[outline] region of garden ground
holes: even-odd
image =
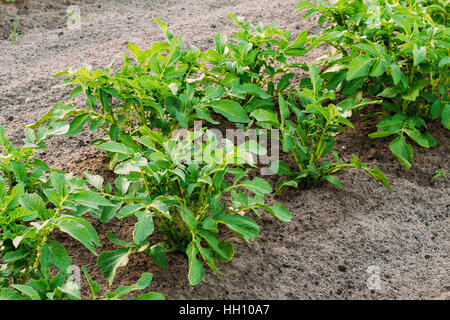
[[[130,284],[138,280],[142,272],[151,272],[155,275],[150,290],[161,292],[169,299],[419,299],[450,299],[449,224],[450,202],[450,181],[448,177],[432,178],[435,169],[450,169],[450,133],[436,123],[430,130],[439,145],[431,150],[416,147],[412,169],[407,173],[389,151],[387,139],[370,140],[366,135],[376,130],[374,122],[360,122],[360,116],[354,116],[355,129],[337,137],[337,145],[345,147],[339,153],[348,160],[353,152],[371,166],[376,164],[385,174],[395,191],[386,190],[364,173],[353,168],[338,175],[344,187],[341,191],[328,184],[320,188],[306,191],[288,190],[276,198],[277,202],[289,209],[293,216],[292,222],[284,224],[267,215],[259,222],[262,234],[249,245],[237,240],[236,256],[230,263],[220,266],[223,276],[207,271],[203,283],[193,288],[187,281],[187,260],[181,255],[170,255],[168,269],[160,270],[145,254],[132,256],[129,264],[118,272],[114,286]],[[109,65],[115,56],[120,64],[121,52],[126,52],[128,41],[143,47],[162,39],[162,34],[152,19],[153,15],[166,22],[175,34],[181,34],[187,45],[194,45],[203,50],[213,46],[212,37],[218,32],[228,34],[236,30],[227,14],[232,11],[255,23],[276,23],[296,32],[309,27],[311,34],[319,31],[315,17],[303,21],[295,9],[296,0],[182,1],[167,0],[146,1],[92,0],[86,1],[19,0],[14,4],[0,4],[0,123],[14,143],[21,143],[23,136],[22,126],[37,120],[56,102],[67,99],[70,91],[68,87],[54,87],[62,82],[51,75],[71,67],[78,68],[86,64],[98,68]],[[88,144],[98,134],[85,131],[74,138],[54,137],[49,140],[49,149],[40,155],[52,166],[79,175],[86,171],[114,179],[113,174],[105,170],[106,156]],[[85,265],[95,281],[106,284],[93,256],[79,243],[57,234],[67,249],[74,265]],[[105,236],[106,232],[115,232],[123,241],[131,236],[134,222],[115,220],[106,225],[93,221],[104,245],[98,252],[112,249]],[[80,31],[67,29],[65,16],[68,5],[78,5],[82,18]],[[14,46],[9,39],[16,18],[20,18],[18,41]],[[305,58],[310,60],[322,54],[323,46]],[[371,288],[372,281],[379,275],[379,288]],[[266,178],[273,186],[278,178],[274,176]],[[87,294],[87,284],[84,280],[82,293]],[[379,274],[370,274],[367,270],[379,270]]]

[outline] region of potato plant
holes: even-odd
[[[140,134],[138,128],[144,126],[170,136],[177,129],[191,127],[197,118],[217,125],[210,112],[217,113],[238,124],[248,124],[250,120],[248,114],[257,108],[274,108],[272,98],[276,92],[281,92],[289,86],[294,73],[286,71],[300,67],[307,68],[301,63],[288,63],[287,56],[301,56],[313,47],[303,49],[308,42],[308,30],[303,31],[295,40],[291,40],[291,33],[276,25],[255,27],[249,22],[245,23],[234,14],[229,14],[240,30],[233,34],[230,40],[219,33],[214,38],[215,50],[207,50],[204,54],[194,47],[185,49],[181,37],[174,36],[165,23],[155,18],[157,23],[166,37],[166,41],[153,43],[146,51],[130,43],[131,57],[125,55],[121,71],[116,71],[109,67],[101,70],[90,71],[84,67],[76,71],[64,71],[55,76],[65,76],[65,83],[74,87],[70,95],[70,100],[80,95],[85,96],[85,107],[74,107],[71,103],[59,102],[30,128],[42,127],[69,136],[77,135],[88,122],[91,130],[102,129],[115,141],[121,135],[133,135]],[[275,88],[274,80],[277,76],[281,78]]]
[[[115,216],[121,220],[132,216],[137,219],[133,235],[133,242],[120,241],[115,234],[108,234],[108,238],[119,247],[116,251],[102,253],[98,259],[98,264],[111,284],[118,268],[127,264],[129,254],[145,251],[161,267],[167,267],[166,252],[179,252],[185,254],[189,261],[188,279],[191,285],[197,285],[202,280],[204,272],[203,261],[214,271],[219,273],[215,260],[224,263],[232,259],[234,252],[233,244],[219,237],[219,225],[224,225],[247,242],[259,235],[259,227],[247,213],[252,212],[260,217],[262,209],[284,222],[291,220],[291,215],[285,208],[278,204],[271,206],[264,204],[264,195],[272,192],[270,185],[261,178],[245,179],[250,168],[244,169],[242,165],[252,165],[252,157],[247,151],[257,149],[258,145],[251,140],[238,147],[234,147],[228,140],[218,141],[212,131],[188,132],[184,138],[168,138],[142,127],[142,136],[120,143],[109,141],[95,145],[98,149],[108,151],[113,160],[119,154],[121,160],[114,160],[114,172],[118,175],[116,182],[117,192],[109,200],[119,203]],[[164,233],[164,243],[152,244],[149,238],[156,229]],[[226,177],[233,177],[233,182],[229,183]],[[251,192],[253,196],[246,195],[243,190]],[[206,143],[201,142],[202,136],[207,139]]]
[[[45,143],[38,138],[33,130],[25,129],[25,144],[21,147],[16,147],[6,138],[4,128],[0,126],[0,141],[2,148],[0,159],[0,255],[1,262],[0,277],[0,297],[19,297],[21,293],[32,299],[48,299],[77,298],[79,294],[73,284],[65,281],[71,274],[71,264],[65,248],[51,237],[53,230],[58,229],[83,244],[93,255],[97,255],[95,246],[102,246],[94,227],[82,216],[88,214],[94,216],[101,215],[103,210],[113,205],[108,199],[91,190],[83,179],[50,168],[42,161],[35,158],[35,152],[45,148]],[[49,266],[53,266],[59,271],[56,276],[52,277]]]
[[[259,236],[260,229],[255,220],[265,212],[286,223],[292,219],[291,214],[280,204],[267,205],[264,197],[274,192],[269,183],[259,177],[250,178],[251,170],[257,168],[253,155],[264,155],[268,151],[251,138],[238,146],[207,129],[197,130],[193,124],[198,119],[217,125],[218,113],[240,128],[255,126],[279,131],[283,152],[292,154],[296,164],[295,169],[280,161],[271,162],[271,170],[281,176],[274,196],[287,187],[306,189],[317,187],[326,182],[342,187],[336,174],[347,166],[363,170],[385,187],[391,189],[389,182],[379,168],[362,163],[356,155],[348,162],[334,150],[336,135],[353,126],[348,118],[368,105],[382,106],[371,117],[381,116],[377,132],[370,134],[370,138],[395,136],[389,148],[407,170],[411,167],[413,154],[408,138],[428,149],[437,143],[428,131],[431,121],[439,119],[446,128],[450,128],[448,4],[441,0],[396,1],[392,0],[374,0],[299,1],[297,10],[308,10],[304,17],[319,12],[319,24],[325,26],[320,35],[309,35],[307,30],[302,31],[292,40],[292,32],[275,24],[256,26],[233,13],[229,14],[238,29],[228,37],[220,33],[214,36],[214,47],[204,52],[193,46],[186,48],[182,38],[173,34],[164,22],[154,19],[165,36],[165,41],[152,43],[146,50],[130,43],[120,71],[110,67],[96,70],[81,69],[64,71],[55,76],[65,76],[64,84],[73,87],[68,100],[57,103],[40,119],[25,129],[25,144],[21,147],[13,146],[0,126],[0,141],[3,147],[0,161],[0,299],[80,299],[79,287],[71,280],[71,264],[65,248],[51,238],[56,228],[79,241],[94,255],[100,243],[98,235],[85,216],[107,223],[113,219],[127,219],[135,223],[131,241],[125,241],[112,232],[105,235],[117,249],[101,252],[96,263],[111,286],[119,268],[127,266],[130,255],[144,252],[161,268],[168,268],[167,253],[178,253],[188,257],[188,282],[194,286],[202,281],[206,266],[220,275],[218,263],[227,263],[233,258],[235,248],[228,235],[232,232],[247,242]],[[45,140],[55,135],[76,136],[89,124],[89,130],[103,130],[105,136],[90,143],[108,154],[110,170],[117,176],[113,184],[105,183],[103,177],[86,172],[83,179],[49,167],[34,154],[46,147]],[[92,279],[84,266],[83,271],[91,289],[90,300],[125,299],[130,292],[148,288],[153,274],[144,273],[136,284],[108,291]],[[314,66],[301,63],[299,58],[324,42],[333,49]],[[161,294],[150,292],[135,299],[164,299]],[[302,69],[310,73],[295,84],[295,74]],[[436,177],[449,174],[445,169],[434,172]]]
[[[309,49],[304,48],[308,41],[308,30],[301,32],[295,40],[291,41],[291,32],[275,24],[254,26],[251,22],[247,22],[232,12],[229,16],[240,30],[232,34],[229,39],[220,33],[214,36],[215,49],[208,49],[204,55],[206,62],[212,65],[211,69],[203,69],[204,77],[223,90],[230,99],[238,102],[246,109],[247,113],[260,108],[274,108],[273,98],[278,92],[282,92],[289,86],[294,73],[288,71],[307,67],[303,64],[288,61],[288,57],[299,57],[307,53]],[[276,81],[276,77],[281,78]]]
[[[319,75],[319,69],[312,65],[309,70],[310,78],[302,84],[303,88],[297,88],[286,101],[280,93],[279,98],[279,114],[265,110],[255,110],[251,115],[259,125],[266,127],[274,127],[280,129],[283,151],[292,153],[298,168],[292,169],[285,163],[281,161],[272,164],[273,171],[288,178],[279,182],[277,193],[289,186],[294,187],[301,187],[307,189],[318,186],[320,182],[327,181],[341,189],[342,185],[334,174],[346,167],[353,167],[364,170],[385,187],[391,188],[383,173],[375,166],[371,169],[354,155],[352,162],[346,162],[340,159],[336,151],[332,151],[335,161],[325,160],[324,157],[331,152],[335,144],[334,136],[340,132],[346,131],[343,125],[353,128],[352,124],[348,119],[354,109],[357,109],[369,104],[379,103],[379,101],[362,100],[358,104],[351,98],[342,101],[336,105],[326,101],[336,99],[335,92],[326,90],[322,85],[324,81]],[[291,113],[294,113],[296,120],[291,119]]]
[[[391,151],[408,171],[412,165],[413,148],[408,142],[408,137],[422,147],[429,148],[436,145],[436,140],[428,131],[428,124],[431,120],[440,119],[445,128],[450,129],[449,68],[450,64],[449,53],[450,37],[447,18],[448,14],[448,5],[439,0],[431,1],[394,1],[388,0],[366,1],[317,1],[317,5],[307,1],[301,1],[296,5],[299,10],[309,9],[304,18],[316,12],[321,15],[318,24],[329,23],[318,40],[324,41],[335,49],[330,58],[325,60],[323,75],[328,81],[327,85],[328,89],[336,89],[346,95],[353,95],[363,92],[383,99],[383,117],[378,126],[378,131],[368,136],[372,138],[384,137],[394,135],[395,139],[389,145]]]

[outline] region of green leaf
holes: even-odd
[[[112,141],[109,141],[103,144],[95,145],[95,148],[115,153],[118,153],[130,156],[134,156],[134,151],[126,146],[124,144]]]
[[[54,172],[50,177],[51,182],[57,193],[60,197],[61,199],[64,198],[69,191],[66,181],[64,173]]]
[[[69,199],[87,207],[96,209],[100,206],[115,206],[114,204],[110,202],[110,201],[99,194],[93,191],[88,190],[84,190],[77,193],[73,194],[70,195]]]
[[[450,56],[445,56],[447,57],[443,57],[439,62],[438,67],[440,67],[450,64]]]
[[[277,91],[280,92],[281,92],[287,88],[290,84],[290,80],[296,75],[293,73],[288,73],[283,75],[278,83],[277,87]]]
[[[257,109],[250,114],[250,116],[256,119],[257,121],[269,123],[277,128],[279,127],[278,115],[274,112],[268,111],[264,109]]]
[[[379,77],[383,75],[388,65],[387,60],[383,58],[378,58],[380,59],[377,59],[370,73],[371,78],[372,77]]]
[[[84,172],[84,176],[85,176],[87,182],[98,190],[101,191],[103,191],[103,186],[104,178],[99,175],[95,175],[91,174],[88,172]]]
[[[304,9],[313,8],[315,7],[314,4],[309,1],[304,0],[302,1],[297,2],[296,7],[297,11],[304,10]]]
[[[142,290],[148,287],[150,284],[153,278],[153,274],[149,273],[143,273],[138,281],[135,285],[127,286],[121,286],[114,292],[113,296],[118,298],[123,296],[128,293],[133,291]]]
[[[19,181],[25,183],[27,182],[27,169],[23,162],[13,161],[11,162],[13,170],[13,171],[17,181]]]
[[[216,51],[221,55],[223,55],[225,51],[226,45],[227,37],[221,34],[222,33],[218,33],[213,37],[216,48]]]
[[[419,47],[418,48],[416,44],[414,44],[413,51],[414,62],[414,66],[416,66],[425,60],[427,53],[426,47],[425,46]]]
[[[272,214],[278,219],[283,222],[287,222],[291,221],[292,217],[291,213],[284,207],[278,204],[274,204],[271,208],[273,210]]]
[[[229,214],[224,214],[217,217],[216,220],[219,223],[225,224],[228,228],[237,234],[247,242],[251,239],[258,237],[260,229],[254,220],[248,217],[239,215]]]
[[[151,258],[158,266],[160,268],[167,268],[168,263],[167,260],[166,254],[167,250],[164,246],[160,244],[156,244],[147,249],[148,254]]]
[[[174,36],[168,28],[167,24],[163,22],[155,17],[152,18],[157,22],[157,23],[160,28],[163,32],[166,37],[167,40],[170,41],[172,40]]]
[[[90,116],[87,112],[86,114],[82,114],[76,117],[70,122],[70,126],[68,131],[64,134],[67,135],[65,136],[72,137],[76,135],[83,130],[84,125],[90,118]]]
[[[135,229],[133,233],[133,238],[135,243],[139,245],[142,245],[151,234],[153,234],[154,228],[153,218],[151,212],[146,211],[144,212],[140,212],[136,213],[136,218],[137,216],[138,221],[135,225]]]
[[[428,138],[426,134],[423,134],[415,128],[407,128],[406,127],[405,132],[408,136],[422,147],[426,148],[430,148],[430,144]]]
[[[58,286],[57,289],[66,294],[69,296],[70,300],[81,300],[81,296],[78,285],[74,282],[70,281],[72,282],[67,282],[62,285],[63,286]]]
[[[2,253],[2,261],[6,263],[9,263],[20,260],[27,256],[29,253],[29,252],[25,247],[21,247],[20,249],[13,251],[9,251],[5,253]]]
[[[262,99],[269,99],[272,97],[271,96],[257,85],[256,84],[248,83],[246,84],[240,85],[238,89],[244,93],[258,96]]]
[[[5,300],[25,300],[25,298],[16,291],[16,290],[8,288],[0,288],[0,301]]]
[[[406,142],[406,138],[402,135],[403,136],[399,136],[394,140],[390,143],[389,147],[392,153],[396,156],[400,163],[404,166],[406,170],[409,170],[411,167],[413,155],[413,149],[411,145],[407,143]]]
[[[7,190],[6,183],[2,175],[0,175],[0,199],[1,199],[5,198],[7,194]]]
[[[204,269],[203,262],[197,259],[198,250],[196,245],[196,241],[191,241],[186,249],[186,253],[188,257],[189,263],[189,269],[188,278],[191,286],[194,286],[200,283],[203,278],[204,274]]]
[[[97,264],[110,285],[112,285],[114,278],[119,267],[123,267],[127,265],[129,260],[128,256],[130,253],[129,249],[123,248],[119,248],[115,250],[110,252],[104,252],[99,255],[97,262]]]
[[[288,106],[285,100],[281,94],[279,94],[278,98],[281,120],[282,125],[283,125],[285,121],[290,115],[290,111]]]
[[[391,87],[386,87],[382,92],[377,95],[378,96],[389,98],[393,98],[397,96],[399,93],[399,91]]]
[[[91,289],[91,291],[93,295],[94,298],[97,294],[102,288],[102,286],[100,285],[92,279],[89,275],[85,266],[82,266],[82,270],[88,282]]]
[[[325,181],[326,180],[335,186],[340,189],[342,188],[342,184],[340,182],[338,178],[332,175],[327,175],[325,176],[324,177]]]
[[[143,208],[144,208],[144,206],[139,204],[135,205],[128,205],[126,206],[118,212],[116,216],[118,219],[122,219],[130,216],[133,215]]]
[[[227,261],[231,260],[232,256],[230,256],[230,253],[234,254],[234,251],[232,252],[227,251],[223,250],[219,241],[214,233],[206,230],[199,230],[198,235],[202,237],[215,252],[221,257],[223,261]]]
[[[27,296],[33,300],[41,300],[41,298],[39,295],[31,286],[18,284],[14,284],[10,286],[16,289]]]
[[[401,79],[405,77],[404,73],[401,71],[400,67],[396,64],[392,63],[391,65],[390,63],[391,75],[395,86],[396,85],[400,82]]]
[[[101,247],[101,243],[95,230],[90,223],[83,219],[78,217],[66,215],[63,215],[56,220],[55,219],[55,223],[59,228],[60,230],[68,234],[80,242],[89,250],[94,254],[97,255],[96,253],[94,244]]]
[[[226,117],[229,120],[233,122],[247,123],[251,121],[250,120],[246,112],[239,103],[229,100],[213,100],[209,104],[215,112],[219,113]]]
[[[150,292],[139,296],[139,297],[131,299],[134,300],[165,300],[165,296],[160,293],[154,292]]]
[[[269,183],[261,178],[257,177],[256,177],[252,180],[246,180],[240,183],[239,186],[247,189],[256,194],[261,195],[267,194],[272,192],[272,189]]]
[[[362,55],[364,56],[359,56],[354,59],[353,60],[349,66],[348,71],[346,76],[346,80],[348,81],[361,77],[367,76],[369,75],[369,71],[371,67],[375,62],[374,58],[373,58],[368,55]]]
[[[105,224],[107,223],[116,216],[117,211],[121,208],[122,204],[123,203],[119,203],[112,207],[111,206],[107,206],[103,207],[100,219],[101,222]]]
[[[284,180],[277,184],[278,189],[276,191],[274,195],[276,196],[277,195],[281,193],[284,188],[289,187],[297,188],[298,187],[298,183],[294,180]]]
[[[446,129],[450,130],[450,104],[447,104],[443,109],[441,115],[442,118],[441,121],[443,125]]]
[[[47,211],[46,206],[44,202],[40,196],[36,194],[24,194],[20,197],[19,201],[22,206],[31,211],[34,212],[38,213],[40,217],[45,219]]]
[[[190,208],[182,207],[180,209],[180,214],[183,220],[189,228],[189,229],[194,230],[196,229],[197,221],[195,218],[195,217],[191,211],[188,209]]]
[[[71,262],[66,250],[62,245],[55,241],[48,240],[42,248],[41,253],[41,271],[43,271],[43,274],[47,276],[49,275],[49,269],[50,265],[54,265],[58,269],[65,275],[68,277],[71,273]]]
[[[374,166],[373,169],[370,169],[366,167],[364,167],[364,171],[365,169],[376,181],[380,183],[385,187],[389,189],[393,189],[392,188],[389,183],[382,171],[376,166]]]

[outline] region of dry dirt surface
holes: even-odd
[[[192,288],[187,281],[187,260],[181,255],[169,255],[169,268],[161,270],[144,254],[132,257],[127,267],[119,270],[113,287],[128,285],[138,280],[142,272],[151,272],[155,275],[150,290],[163,293],[168,299],[446,299],[450,298],[449,227],[450,199],[450,181],[449,177],[431,178],[435,169],[450,168],[449,154],[450,134],[435,122],[430,130],[439,142],[431,151],[415,147],[413,168],[406,173],[387,148],[388,139],[370,140],[366,134],[375,131],[375,122],[360,122],[356,115],[353,119],[356,129],[338,137],[339,152],[348,160],[354,152],[370,165],[377,165],[384,171],[395,191],[386,190],[362,172],[351,169],[338,175],[344,187],[341,191],[329,185],[309,191],[290,190],[273,200],[287,207],[293,214],[292,222],[283,224],[268,216],[260,220],[261,236],[248,245],[236,239],[236,256],[230,263],[220,266],[223,276],[207,271],[204,282]],[[297,32],[306,28],[317,34],[316,16],[304,21],[295,9],[296,0],[230,0],[145,1],[99,0],[68,1],[44,0],[18,0],[13,5],[0,1],[0,124],[6,128],[7,134],[15,143],[21,143],[23,136],[22,126],[37,120],[56,102],[68,99],[69,87],[56,87],[62,80],[51,76],[57,72],[86,65],[101,69],[126,52],[128,41],[144,47],[163,39],[151,16],[155,16],[168,23],[174,34],[182,34],[186,44],[206,49],[213,45],[212,37],[218,32],[228,34],[236,30],[227,15],[234,12],[254,22],[267,24],[273,22]],[[49,149],[40,155],[54,167],[78,174],[86,170],[114,179],[114,175],[105,169],[107,161],[104,154],[92,148],[89,143],[98,133],[83,132],[74,138],[54,137],[49,140]],[[78,243],[58,233],[55,237],[65,245],[74,265],[85,265],[94,279],[107,286],[93,256]],[[105,236],[106,232],[115,232],[124,240],[131,235],[134,222],[114,219],[106,225],[93,221],[104,245],[99,251],[112,249]],[[71,30],[66,26],[68,5],[79,6],[82,18],[80,30]],[[17,45],[12,44],[10,38],[16,18],[19,22]],[[306,59],[310,61],[324,49],[320,48]],[[267,177],[270,184],[275,184],[278,177]],[[87,283],[83,280],[83,295],[87,294]]]

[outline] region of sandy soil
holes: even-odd
[[[328,185],[309,191],[290,190],[274,200],[287,207],[295,216],[289,224],[283,224],[269,217],[260,220],[261,236],[249,246],[236,239],[236,256],[230,263],[220,266],[222,277],[208,271],[203,282],[192,289],[187,282],[187,261],[180,255],[169,256],[169,269],[160,270],[144,255],[133,256],[128,266],[119,272],[114,286],[131,284],[144,272],[155,273],[151,289],[163,293],[169,299],[434,299],[450,298],[449,227],[450,199],[450,181],[448,177],[432,178],[433,170],[450,167],[449,149],[450,133],[437,124],[431,125],[431,131],[440,145],[430,151],[416,147],[412,171],[405,172],[387,149],[388,139],[369,140],[366,134],[375,131],[375,123],[358,121],[359,117],[354,117],[356,129],[338,137],[341,155],[349,159],[354,152],[370,165],[377,165],[384,171],[395,191],[386,190],[363,173],[356,170],[344,171],[339,177],[343,184],[343,191]],[[0,125],[6,126],[7,134],[17,144],[23,139],[22,126],[35,121],[55,103],[68,98],[69,88],[55,88],[61,81],[50,76],[67,68],[89,64],[96,68],[105,66],[127,49],[127,41],[143,46],[163,39],[151,16],[167,22],[174,33],[182,34],[186,43],[204,49],[210,47],[215,32],[230,33],[235,30],[227,14],[232,11],[257,23],[277,23],[296,32],[305,28],[317,33],[316,18],[305,20],[294,10],[296,0],[224,1],[217,0],[155,1],[86,0],[80,1],[19,0],[14,4],[0,3]],[[89,146],[89,142],[99,134],[85,132],[74,138],[53,137],[49,142],[49,150],[41,155],[54,167],[79,174],[86,170],[113,178],[105,169],[106,157]],[[94,279],[105,284],[94,257],[79,244],[58,233],[55,237],[64,243],[75,265],[86,265]],[[112,249],[104,234],[114,231],[123,239],[130,237],[134,223],[115,220],[106,225],[94,223],[104,245],[100,251]],[[81,30],[68,30],[65,16],[68,5],[79,5],[83,19]],[[14,46],[9,39],[16,18],[20,19],[18,41]],[[367,283],[374,279],[370,270],[379,270],[380,285],[379,289],[369,289]],[[270,183],[275,184],[278,177],[267,177]],[[319,48],[308,59],[321,54]],[[87,293],[87,284],[83,281],[83,293]]]

